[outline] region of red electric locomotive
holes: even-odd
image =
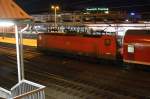
[[[113,35],[83,35],[73,34],[55,33],[42,33],[38,35],[38,42],[37,42],[39,50],[40,49],[47,49],[62,52],[72,53],[86,55],[86,56],[90,56],[102,58],[109,59],[116,59],[117,49],[116,50],[117,45],[116,43],[116,39],[115,35],[111,36]]]
[[[150,31],[148,30],[128,30],[124,36],[123,45],[120,46],[123,48],[120,48],[118,41],[118,39],[116,35],[112,35],[105,33],[100,34],[102,35],[97,35],[77,34],[57,33],[40,33],[38,36],[37,45],[38,49],[50,50],[55,51],[71,53],[95,57],[105,59],[109,59],[116,60],[119,55],[123,55],[118,59],[122,58],[124,62],[131,63],[139,64],[150,65]],[[122,51],[119,49],[123,49],[123,51]]]

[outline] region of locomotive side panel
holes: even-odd
[[[73,53],[77,54],[81,54],[89,56],[99,57],[102,58],[115,59],[116,57],[116,41],[115,36],[108,36],[108,35],[96,37],[91,37],[72,35],[62,35],[56,34],[58,35],[48,34],[39,34],[38,41],[38,47],[46,49],[48,49],[63,52]]]

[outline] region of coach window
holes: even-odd
[[[134,50],[134,45],[128,45],[128,49],[127,47],[128,53],[134,53],[135,49]]]

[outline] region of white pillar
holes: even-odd
[[[54,18],[55,16],[55,23],[54,27],[56,28],[57,16],[57,10],[58,9],[54,8],[55,12],[54,10],[55,14]]]
[[[17,25],[15,25],[15,26],[15,31],[16,43],[16,47],[17,61],[18,75],[18,79],[19,83],[23,78],[24,80],[24,73],[23,60],[23,54],[22,41],[22,33],[19,38],[19,34]]]

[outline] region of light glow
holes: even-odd
[[[52,4],[51,8],[54,9],[55,8]]]
[[[130,15],[133,16],[136,14],[132,12],[131,11]]]
[[[105,14],[109,14],[109,11],[105,11]]]
[[[0,23],[0,27],[9,27],[14,25],[14,23],[9,21],[1,21]]]
[[[56,6],[57,11],[59,8],[59,6]]]
[[[124,21],[128,22],[130,20],[127,19]]]
[[[52,4],[51,9],[54,9],[59,10],[59,6],[55,6],[53,5]]]

